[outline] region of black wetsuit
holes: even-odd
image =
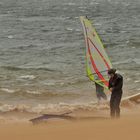
[[[123,81],[123,77],[119,74],[115,74],[113,78],[110,78],[109,83],[109,89],[112,88],[113,88],[110,101],[110,113],[111,117],[120,117],[120,107],[119,107],[122,95],[123,91],[122,93]]]

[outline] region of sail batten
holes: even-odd
[[[96,31],[88,19],[84,17],[80,17],[81,22],[83,26],[84,33],[86,45],[86,68],[87,74],[89,78],[91,81],[95,81],[98,84],[106,88],[108,88],[108,75],[107,73],[110,68],[112,68],[112,65],[107,54],[103,45]]]

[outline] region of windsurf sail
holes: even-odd
[[[102,42],[97,33],[95,29],[92,25],[90,21],[85,17],[81,16],[80,19],[83,27],[85,39],[86,45],[86,68],[87,74],[91,81],[93,81],[102,86],[108,89],[108,80],[109,82],[108,75],[108,71],[111,67],[112,69],[112,65],[108,56],[106,52]]]

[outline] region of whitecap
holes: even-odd
[[[66,28],[66,30],[70,31],[74,31],[73,30],[72,28]]]
[[[0,90],[8,93],[14,93],[15,91],[16,90],[4,88],[1,88]]]
[[[133,82],[138,83],[140,82],[140,80],[137,80]]]
[[[30,94],[33,94],[38,95],[42,93],[38,91],[34,91],[29,90],[25,91]]]
[[[15,37],[12,35],[7,36],[8,39],[13,39]]]
[[[50,86],[54,86],[56,84],[53,82],[47,82],[49,83],[44,83],[45,85]]]
[[[18,77],[21,79],[27,79],[32,80],[36,78],[34,75],[25,75]]]

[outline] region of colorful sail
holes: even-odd
[[[82,23],[85,37],[86,47],[86,68],[87,74],[91,81],[93,81],[102,86],[106,88],[108,88],[108,71],[111,67],[112,69],[112,65],[107,54],[103,45],[96,31],[93,27],[91,23],[88,19],[84,17],[80,17],[80,19]]]

